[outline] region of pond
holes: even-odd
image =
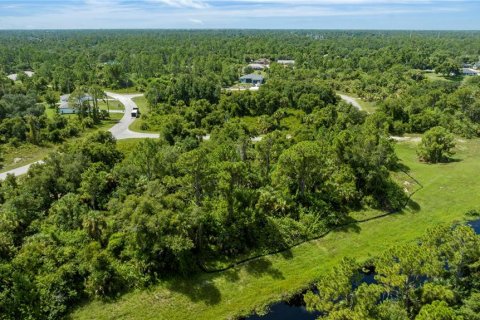
[[[310,312],[306,310],[305,303],[303,297],[306,291],[293,297],[288,301],[280,302],[271,306],[268,314],[262,316],[256,315],[252,315],[244,320],[315,320],[322,314],[319,312]],[[361,272],[364,275],[356,285],[357,286],[363,283],[371,284],[375,282],[374,275],[375,277],[375,271],[372,266]],[[314,287],[312,291],[316,290]]]
[[[261,316],[257,315],[253,315],[244,319],[245,320],[315,320],[320,316],[320,312],[310,312],[306,310],[303,298],[304,292],[293,297],[291,300],[277,303],[271,306],[268,314]],[[368,272],[364,273],[361,283],[365,283],[370,284],[375,282],[374,277],[375,273],[373,269]],[[480,219],[472,221],[468,221],[468,225],[472,227],[477,234],[480,234]]]
[[[317,319],[321,314],[317,312],[310,312],[306,310],[303,300],[303,294],[299,295],[294,297],[296,301],[282,302],[278,303],[271,306],[268,314],[262,316],[256,315],[251,316],[245,319],[248,320],[293,320],[291,319],[300,320],[313,320]]]
[[[469,223],[467,224],[472,227],[476,233],[476,234],[480,234],[480,219],[472,221],[467,222]]]

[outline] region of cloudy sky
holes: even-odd
[[[436,30],[441,29],[480,30],[480,0],[292,0],[136,0],[0,0],[0,29],[86,29],[153,28],[221,28],[304,29],[423,29]]]

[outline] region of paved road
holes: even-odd
[[[360,110],[362,110],[362,109],[361,105],[357,102],[355,98],[346,95],[340,94],[338,95],[342,98],[341,99],[355,107]]]
[[[116,139],[118,140],[134,138],[159,138],[159,134],[140,133],[129,130],[128,127],[132,124],[135,119],[131,117],[131,113],[133,109],[136,105],[132,99],[141,96],[141,94],[131,95],[119,94],[107,92],[107,95],[120,101],[125,107],[125,111],[124,115],[120,121],[114,126],[109,130]],[[27,173],[30,167],[35,163],[43,163],[43,161],[38,161],[15,169],[10,170],[6,172],[0,173],[0,181],[5,179],[8,174],[12,174],[16,176],[22,175]],[[123,111],[118,110],[118,111],[123,113]]]
[[[120,121],[114,126],[109,130],[112,134],[117,140],[136,138],[159,138],[159,134],[144,133],[134,132],[129,130],[129,126],[133,123],[135,119],[131,115],[132,110],[137,106],[132,99],[136,97],[142,96],[141,94],[127,95],[123,94],[119,94],[108,92],[106,92],[107,95],[119,101],[124,105],[125,109],[124,115]]]
[[[34,164],[40,164],[44,162],[41,160],[33,163],[31,163],[29,164],[6,172],[0,173],[0,181],[3,180],[5,180],[8,174],[12,174],[15,176],[17,176],[22,175],[27,173],[30,167]]]

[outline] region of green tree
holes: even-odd
[[[451,59],[447,59],[435,67],[436,72],[445,76],[456,75],[460,74],[460,70],[459,66],[456,62]]]
[[[450,133],[445,128],[441,127],[434,127],[426,132],[423,136],[421,142],[418,147],[417,152],[420,160],[431,163],[435,163],[448,161],[449,159],[454,153],[452,149],[455,147],[454,136]]]
[[[423,306],[419,314],[415,318],[415,320],[462,320],[462,317],[456,315],[455,310],[449,307],[447,303],[443,301],[434,301],[434,303]]]
[[[325,178],[325,160],[324,158],[325,152],[317,142],[307,141],[303,141],[284,151],[279,158],[277,166],[273,175],[273,183],[279,185],[284,185],[294,194],[302,198],[308,193],[313,192],[322,183]]]
[[[59,95],[56,91],[52,90],[47,90],[47,91],[44,96],[44,98],[47,103],[52,109],[55,108],[56,104],[59,100]]]

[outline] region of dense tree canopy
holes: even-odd
[[[405,206],[407,195],[391,174],[401,168],[390,134],[426,133],[420,154],[423,159],[434,162],[446,160],[453,143],[450,133],[472,138],[480,134],[479,76],[459,82],[461,66],[478,62],[480,33],[474,32],[288,31],[18,31],[0,32],[0,147],[15,148],[23,144],[60,143],[42,164],[33,165],[25,177],[10,177],[0,183],[0,319],[61,319],[75,306],[86,300],[116,297],[129,290],[141,288],[173,276],[201,271],[209,266],[285,249],[352,221],[351,211],[371,208],[393,213]],[[308,295],[310,308],[321,310],[330,319],[377,319],[438,317],[447,319],[478,314],[475,258],[479,241],[461,227],[445,231],[445,240],[436,233],[418,246],[399,247],[376,260],[377,279],[375,284],[350,286],[359,274],[359,265],[351,260],[337,268],[335,275],[320,283],[320,296]],[[131,145],[133,150],[120,150],[111,134],[100,130],[81,139],[69,139],[104,120],[99,105],[106,89],[144,93],[145,99],[139,128],[160,133],[160,139],[148,139]],[[261,58],[271,59],[270,67],[262,71],[266,83],[252,91],[237,83],[247,64]],[[354,94],[378,107],[372,115],[340,100],[338,92]],[[78,113],[70,118],[56,113],[57,101],[62,94],[70,94],[69,103]],[[295,59],[294,66],[279,65],[278,59]],[[19,73],[17,81],[8,80],[6,74]],[[25,70],[35,71],[32,77],[23,74]],[[448,261],[447,269],[439,262]]]

